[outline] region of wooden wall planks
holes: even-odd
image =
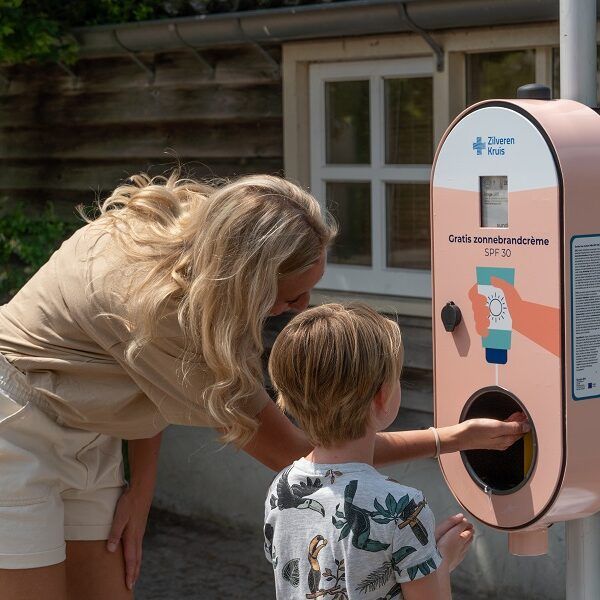
[[[36,203],[43,199],[55,200],[63,205],[78,198],[77,203],[91,204],[98,195],[105,196],[128,175],[142,171],[159,174],[181,163],[189,177],[219,177],[258,172],[282,173],[283,161],[281,81],[279,76],[255,49],[249,46],[212,49],[202,54],[215,70],[208,70],[188,51],[154,55],[140,55],[140,59],[155,71],[153,80],[127,56],[81,60],[71,68],[78,78],[72,78],[56,65],[14,67],[7,74],[11,82],[0,96],[0,196]],[[269,52],[278,60],[281,51],[275,46]]]
[[[129,175],[142,171],[160,175],[180,163],[187,176],[205,178],[261,172],[283,175],[282,87],[279,76],[257,51],[251,47],[213,49],[202,54],[214,66],[214,74],[203,67],[189,51],[139,56],[143,63],[154,69],[154,81],[126,56],[82,60],[72,68],[78,79],[71,78],[56,65],[15,67],[9,71],[10,85],[0,92],[0,197],[23,202],[30,208],[52,199],[59,214],[75,219],[75,205],[90,206],[104,197]],[[430,321],[403,316],[400,320],[406,345],[405,404],[411,408],[431,411],[431,336]],[[275,59],[279,59],[280,48],[268,49]]]

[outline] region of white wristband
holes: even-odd
[[[439,459],[441,451],[441,447],[440,438],[437,429],[433,427],[428,428],[433,432],[435,440],[435,444],[436,448],[435,454],[433,458],[438,459]]]

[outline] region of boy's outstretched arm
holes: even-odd
[[[310,452],[312,447],[303,432],[295,426],[290,421],[273,403],[268,403],[258,416],[260,426],[253,438],[244,446],[243,450],[273,470],[278,471]],[[520,413],[504,421],[489,419],[473,419],[454,426],[438,428],[442,453],[478,448],[493,449],[506,449],[529,430],[529,425],[523,421]],[[433,432],[429,430],[378,433],[376,440],[374,462],[378,465],[435,456],[436,447]]]
[[[461,450],[480,449],[505,450],[530,430],[530,425],[526,422],[524,413],[515,413],[504,421],[483,418],[471,419],[456,425],[437,428],[440,441],[440,453],[448,453]],[[436,450],[435,436],[430,429],[420,430],[379,433],[376,441],[374,461],[378,466],[401,461],[431,457],[435,456]]]

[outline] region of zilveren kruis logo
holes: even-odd
[[[486,143],[482,141],[482,137],[478,135],[475,142],[473,142],[472,146],[473,150],[475,150],[478,156],[481,156],[486,147]]]
[[[488,156],[504,156],[507,152],[507,146],[512,146],[516,144],[516,138],[511,136],[507,137],[501,137],[495,135],[485,136],[486,142],[482,136],[477,136],[475,140],[472,144],[472,148],[476,153],[478,157],[484,154]]]

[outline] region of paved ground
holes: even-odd
[[[255,597],[264,600],[275,600],[272,569],[264,557],[261,536],[251,532],[234,530],[230,527],[221,529],[212,522],[202,523],[153,509],[151,514],[144,544],[144,558],[141,576],[136,586],[136,600],[248,600]],[[417,429],[432,425],[432,415],[425,413],[401,409],[402,429]],[[455,593],[454,600],[475,600]]]
[[[271,568],[264,557],[261,538],[252,533],[230,529],[222,529],[211,523],[202,524],[161,511],[152,510],[144,546],[144,562],[141,577],[136,586],[136,600],[249,600],[254,599],[275,600]],[[454,589],[453,600],[482,600],[473,595]],[[501,600],[512,600],[505,595]]]
[[[264,557],[261,538],[252,533],[230,529],[222,529],[211,523],[201,524],[160,511],[152,510],[144,546],[144,561],[141,576],[136,586],[136,600],[247,600],[254,597],[263,600],[274,600],[272,569]]]

